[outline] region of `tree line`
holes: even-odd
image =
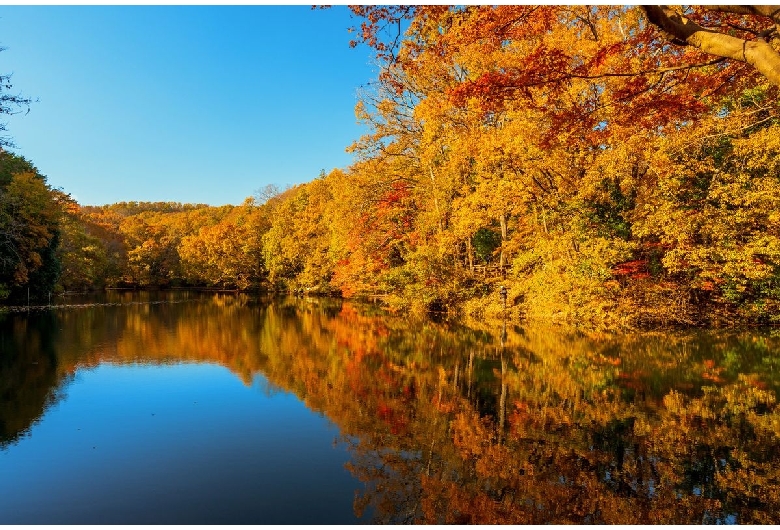
[[[761,8],[662,10],[608,6],[445,6],[389,7],[370,6],[353,9],[362,19],[355,42],[374,47],[381,67],[379,76],[363,90],[355,112],[369,132],[350,147],[356,159],[350,167],[325,173],[310,182],[234,206],[218,207],[172,203],[122,203],[97,207],[79,206],[64,193],[50,189],[29,161],[2,153],[2,297],[11,300],[28,285],[38,298],[58,286],[68,290],[117,286],[195,286],[245,289],[298,290],[351,297],[380,296],[387,306],[396,310],[457,311],[475,316],[498,316],[505,312],[497,290],[506,287],[508,316],[588,323],[599,326],[773,324],[780,316],[780,132],[777,84],[771,74],[778,50],[777,13]],[[734,58],[696,33],[706,27],[712,41],[724,46],[735,39],[761,54]]]

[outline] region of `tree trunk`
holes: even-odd
[[[501,270],[503,271],[506,263],[505,248],[504,249],[507,239],[507,223],[506,214],[502,212],[499,218],[501,231],[501,236],[502,240],[501,245],[500,261],[499,265]]]
[[[472,244],[471,237],[466,238],[467,257],[469,269],[472,274],[474,271],[474,256]]]
[[[507,363],[502,352],[501,357],[501,392],[499,402],[499,441],[503,440],[506,414],[506,405],[508,389],[508,386],[506,382]]]
[[[472,384],[473,368],[474,353],[472,349],[469,354],[468,369],[467,367],[468,373],[467,398],[471,397]]]

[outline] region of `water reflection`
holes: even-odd
[[[16,439],[27,431],[32,423],[43,414],[44,409],[57,399],[57,390],[62,382],[57,372],[58,361],[55,343],[56,317],[47,313],[35,319],[17,318],[0,320],[0,446]]]
[[[341,443],[349,445],[349,472],[363,483],[354,501],[354,513],[382,523],[551,523],[670,524],[726,522],[773,524],[780,520],[780,414],[775,400],[780,383],[778,338],[771,333],[669,333],[627,337],[597,336],[541,328],[477,330],[449,323],[415,322],[378,315],[333,300],[295,299],[272,303],[243,296],[175,294],[168,304],[139,303],[129,294],[116,305],[7,317],[1,322],[0,445],[17,444],[81,369],[111,363],[120,365],[218,363],[249,385],[261,376],[274,388],[286,390],[339,427]]]

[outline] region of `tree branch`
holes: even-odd
[[[754,15],[768,17],[775,21],[775,23],[780,23],[780,6],[758,5],[753,6],[749,5],[707,5],[706,9],[719,12],[747,15]]]
[[[770,83],[780,87],[780,54],[768,43],[761,41],[750,41],[731,36],[700,26],[667,6],[642,6],[649,21],[668,35],[676,42],[695,47],[706,53],[720,57],[748,63],[765,76]],[[726,7],[730,8],[727,12],[759,15],[768,17],[775,21],[780,19],[778,8],[773,6],[708,6],[724,12]]]

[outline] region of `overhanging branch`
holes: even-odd
[[[768,43],[760,40],[752,41],[742,39],[702,27],[669,7],[661,5],[642,6],[649,21],[669,36],[672,41],[695,47],[706,53],[720,57],[744,62],[752,66],[763,75],[775,86],[780,86],[780,54]],[[764,16],[777,23],[780,18],[780,12],[778,6],[710,6],[709,9],[740,14],[751,14]]]

